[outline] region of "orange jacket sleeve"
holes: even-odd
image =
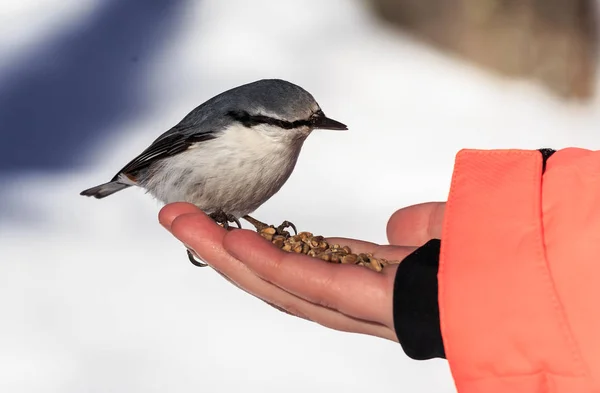
[[[439,269],[437,275],[440,325],[444,349],[459,393],[561,393],[600,392],[600,152],[571,148],[555,152],[547,161],[543,172],[543,159],[539,151],[504,150],[486,151],[463,150],[457,156],[444,220]]]

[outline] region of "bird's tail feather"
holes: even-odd
[[[122,190],[131,186],[130,184],[125,184],[121,182],[117,181],[111,181],[88,189],[81,192],[80,195],[85,196],[92,196],[98,199],[100,199]]]

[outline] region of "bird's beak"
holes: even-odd
[[[320,113],[315,115],[312,119],[312,124],[313,128],[317,129],[338,130],[346,130],[348,129],[346,125],[342,123],[332,119],[326,117],[323,113]]]

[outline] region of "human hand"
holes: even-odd
[[[280,310],[336,330],[372,335],[397,341],[393,321],[393,287],[397,265],[386,266],[383,271],[378,273],[360,266],[333,264],[304,255],[285,252],[276,248],[253,231],[245,230],[226,231],[195,206],[187,203],[173,203],[160,210],[159,219],[161,224],[215,270],[235,285]],[[426,203],[405,208],[394,213],[388,223],[387,232],[390,245],[381,245],[353,239],[329,238],[327,242],[347,245],[356,253],[371,253],[377,257],[393,260],[401,260],[430,239],[440,236],[445,203]]]

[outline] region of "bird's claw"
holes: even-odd
[[[286,238],[290,236],[289,232],[285,230],[288,228],[292,228],[295,234],[298,234],[297,229],[295,225],[287,220],[277,227],[270,225],[264,223],[248,215],[242,217],[256,228],[257,232],[262,233],[267,229],[271,229],[275,230],[275,235],[280,235],[286,237]],[[273,234],[273,232],[270,233]]]
[[[200,267],[206,267],[209,265],[205,263],[200,261],[197,259],[196,258],[194,254],[191,250],[187,249],[187,253],[189,261],[195,266]]]
[[[289,236],[289,233],[285,230],[288,228],[292,228],[294,232],[295,236],[296,235],[298,234],[296,226],[292,223],[286,220],[281,223],[276,229],[276,234],[285,236]]]
[[[229,223],[231,222],[236,224],[239,230],[240,229],[242,228],[241,224],[238,218],[230,214],[225,213],[222,211],[218,211],[210,214],[209,213],[209,217],[215,221],[218,224],[222,225],[224,229],[228,230],[230,227]]]

